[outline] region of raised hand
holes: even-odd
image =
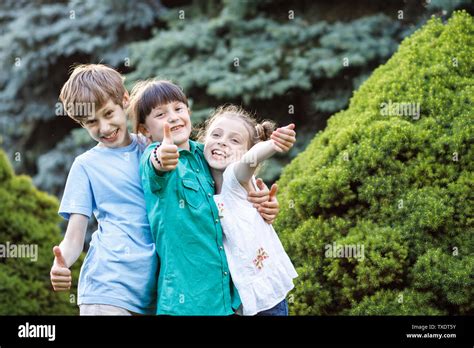
[[[71,272],[68,268],[65,260],[62,254],[61,249],[57,246],[53,247],[53,252],[55,256],[54,262],[50,274],[51,281],[54,291],[66,291],[70,289],[72,280],[71,276]]]
[[[274,147],[276,151],[284,153],[289,151],[293,146],[296,141],[296,133],[294,130],[296,126],[292,123],[285,127],[281,127],[275,130],[270,137],[273,141]]]
[[[158,170],[163,171],[170,171],[175,169],[177,165],[179,160],[179,156],[178,147],[174,143],[169,124],[165,121],[164,128],[164,136],[161,145],[158,150],[158,158],[161,163],[157,168]]]

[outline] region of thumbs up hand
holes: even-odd
[[[277,152],[281,152],[286,153],[292,148],[296,141],[296,133],[294,130],[296,126],[292,123],[284,127],[279,128],[272,133],[271,138],[273,141],[274,147]]]
[[[272,224],[276,218],[279,212],[279,204],[276,195],[278,188],[277,184],[273,184],[270,191],[265,183],[259,178],[255,181],[259,190],[260,191],[250,191],[248,194],[248,199],[258,211],[263,218],[268,224]]]
[[[170,171],[175,169],[178,163],[179,156],[178,147],[174,143],[169,124],[165,122],[164,127],[164,135],[163,140],[160,146],[157,151],[157,157],[161,164],[155,163],[154,158],[152,160],[156,168],[161,171]]]
[[[269,199],[268,201],[261,204],[257,209],[258,210],[260,214],[268,224],[273,224],[280,210],[278,201],[276,197],[276,195],[278,188],[277,184],[273,184],[270,191],[269,195]]]
[[[72,280],[71,276],[71,272],[68,268],[65,260],[62,254],[61,249],[57,246],[53,247],[53,252],[55,256],[54,262],[50,274],[51,282],[55,291],[66,291],[70,289]]]
[[[273,202],[277,200],[276,198],[276,194],[278,190],[278,188],[277,184],[273,184],[270,191],[269,196],[269,202]]]
[[[172,133],[171,135],[171,128],[169,124],[170,123],[165,122],[164,125],[164,130],[163,128],[164,134],[162,144],[174,145]]]

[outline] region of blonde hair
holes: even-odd
[[[188,101],[182,89],[177,85],[167,80],[163,80],[149,79],[151,80],[140,81],[132,88],[128,112],[132,120],[134,132],[138,133],[140,124],[144,124],[147,117],[155,107],[177,101],[181,102],[188,106]]]
[[[242,121],[248,132],[248,149],[249,149],[259,142],[268,140],[275,128],[275,122],[268,120],[264,120],[260,123],[258,123],[255,117],[239,106],[229,104],[218,107],[205,122],[203,128],[199,131],[198,138],[199,142],[204,142],[211,125],[217,120],[223,117],[228,117],[234,119],[238,119]]]
[[[102,64],[83,64],[75,67],[70,76],[62,88],[59,97],[65,108],[66,114],[77,122],[81,123],[83,119],[91,115],[77,114],[75,105],[82,104],[89,104],[93,105],[94,110],[98,110],[104,106],[110,100],[123,108],[123,98],[126,91],[124,84],[124,77],[114,69]]]

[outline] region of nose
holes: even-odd
[[[170,111],[168,115],[168,123],[172,123],[176,122],[179,118],[177,114],[173,111]]]
[[[218,143],[219,146],[225,146],[223,147],[227,146],[226,142],[223,140],[219,140]]]
[[[111,128],[110,124],[106,121],[105,120],[101,120],[100,123],[99,128],[101,135],[106,135],[110,132]]]

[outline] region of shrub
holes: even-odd
[[[427,24],[402,42],[398,50],[388,62],[377,69],[352,97],[349,108],[330,117],[326,130],[317,134],[305,151],[301,153],[285,168],[279,181],[281,212],[276,222],[276,228],[299,272],[295,289],[290,299],[293,314],[407,315],[472,314],[474,307],[474,260],[473,197],[474,129],[472,121],[474,88],[474,31],[473,18],[464,11],[458,11],[444,25],[440,19],[431,18]],[[326,254],[327,247],[362,246],[364,258]],[[417,104],[421,110],[417,116]]]
[[[57,214],[58,202],[56,198],[38,190],[34,187],[29,176],[15,176],[4,152],[0,150],[0,242],[2,249],[2,254],[0,258],[0,315],[37,315],[60,314],[77,314],[76,295],[72,293],[55,293],[52,289],[50,282],[49,274],[53,259],[52,247],[60,241],[61,237],[58,225],[60,219]],[[22,257],[13,257],[14,248],[25,251]],[[73,286],[77,285],[77,271],[78,264],[73,270]]]

